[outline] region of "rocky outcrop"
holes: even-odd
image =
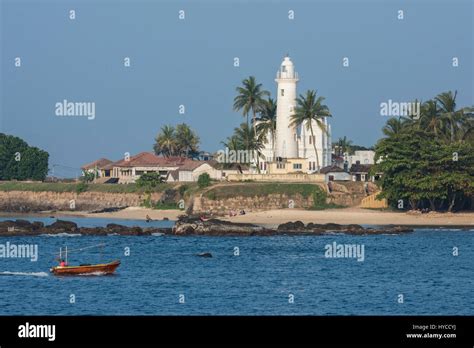
[[[359,225],[352,224],[350,225],[341,225],[332,223],[326,224],[320,224],[308,223],[306,226],[302,221],[289,222],[279,225],[275,230],[252,224],[236,223],[214,219],[203,221],[197,217],[181,217],[173,228],[173,235],[204,235],[227,236],[244,236],[267,235],[319,235],[336,232],[340,233],[356,235],[383,234],[395,234],[413,232],[411,228],[399,226],[391,226],[380,228],[365,228]]]
[[[235,223],[214,219],[203,221],[198,217],[192,216],[181,216],[173,228],[173,234],[182,236],[189,235],[198,235],[221,236],[240,236],[263,235],[268,235],[273,233],[274,231],[261,226],[245,223]]]
[[[378,228],[365,228],[357,224],[341,225],[333,223],[323,224],[319,224],[309,223],[306,225],[300,221],[296,221],[294,222],[289,222],[282,224],[277,227],[278,231],[294,233],[315,234],[325,234],[334,232],[347,234],[358,235],[383,234],[396,234],[413,232],[412,228],[401,226],[386,226]]]
[[[0,222],[0,236],[32,236],[46,234],[58,234],[63,233],[89,235],[101,236],[112,235],[133,235],[137,236],[158,234],[172,234],[172,228],[148,228],[132,227],[116,224],[109,224],[104,227],[78,227],[76,223],[69,221],[58,220],[50,225],[45,226],[42,222],[31,222],[24,220],[8,220]]]
[[[399,226],[392,226],[377,228],[365,228],[359,225],[319,224],[310,223],[306,225],[300,221],[284,223],[280,225],[275,229],[271,229],[257,225],[245,223],[236,223],[214,219],[204,221],[194,216],[181,216],[173,228],[150,228],[132,227],[116,224],[109,224],[104,227],[78,227],[74,222],[58,220],[50,225],[45,226],[40,222],[29,222],[25,220],[6,221],[0,222],[0,236],[29,236],[47,234],[69,233],[87,235],[123,235],[144,236],[156,234],[164,234],[180,236],[200,235],[213,236],[260,236],[283,235],[320,235],[334,232],[357,235],[384,234],[395,234],[413,232],[411,228]]]

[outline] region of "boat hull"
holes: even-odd
[[[59,266],[51,268],[51,272],[55,275],[106,275],[113,274],[117,268],[120,264],[120,261],[117,260],[106,264],[87,265],[81,266],[67,266],[63,267]]]

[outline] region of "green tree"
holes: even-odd
[[[151,191],[157,187],[163,182],[163,178],[162,177],[159,173],[155,172],[149,172],[143,174],[136,180],[136,184],[138,187],[143,188],[148,191]]]
[[[93,182],[94,180],[97,176],[97,171],[95,171],[95,173],[92,171],[85,171],[81,177],[80,178],[81,181],[85,183]]]
[[[41,181],[45,179],[48,172],[48,166],[49,154],[43,150],[30,146],[20,138],[0,133],[0,180],[34,180]]]
[[[177,150],[180,156],[185,157],[194,157],[196,153],[197,153],[199,149],[198,145],[199,145],[200,140],[196,133],[187,125],[185,123],[177,125],[176,130],[176,144]]]
[[[344,137],[340,137],[336,143],[335,142],[335,146],[337,150],[337,152],[336,152],[338,156],[342,156],[345,153],[352,153],[353,151],[352,147],[354,143],[345,136]]]
[[[326,133],[328,132],[324,123],[324,118],[332,116],[327,105],[323,104],[325,98],[321,96],[317,96],[317,92],[312,90],[308,90],[305,96],[300,94],[296,101],[295,113],[291,117],[290,125],[293,127],[299,126],[305,123],[308,130],[310,130],[312,138],[314,138],[313,120],[316,124],[321,130]],[[320,163],[315,141],[313,141],[313,145],[316,157],[317,167],[317,172],[320,173]]]
[[[252,160],[256,159],[257,170],[260,171],[259,164],[259,158],[262,157],[262,152],[261,152],[264,147],[265,135],[259,133],[255,138],[252,128],[250,128],[248,124],[242,123],[239,128],[234,128],[234,135],[236,143],[239,149],[243,149],[247,150],[247,155],[248,163],[252,163]]]
[[[160,133],[156,136],[154,147],[154,151],[156,155],[162,155],[166,157],[172,156],[176,155],[176,146],[177,148],[176,139],[175,128],[169,125],[164,125],[161,129]]]
[[[175,128],[169,125],[163,126],[160,132],[155,139],[154,150],[155,154],[167,157],[174,156],[189,157],[193,157],[198,153],[200,140],[198,136],[187,124],[183,123],[184,124],[178,124]]]
[[[393,118],[395,117],[388,119],[385,126],[382,129],[383,134],[389,137],[392,136],[396,135],[401,133],[406,126],[407,124],[407,119],[403,117]]]
[[[211,182],[211,179],[208,173],[203,173],[199,175],[198,180],[198,185],[200,189],[210,186]]]
[[[236,87],[237,95],[234,99],[233,110],[238,111],[242,110],[243,116],[247,116],[247,125],[248,123],[248,116],[251,111],[254,131],[254,135],[257,136],[256,121],[256,114],[262,110],[265,102],[264,98],[270,95],[268,91],[262,89],[262,84],[257,83],[254,76],[250,76],[250,77],[242,81],[243,87]]]
[[[261,109],[259,118],[257,120],[257,134],[261,136],[266,143],[267,141],[267,134],[269,134],[272,141],[272,152],[275,153],[276,133],[276,126],[277,106],[275,101],[271,98],[267,99],[269,100],[264,101],[263,108]]]
[[[384,172],[380,182],[382,189],[381,196],[387,198],[391,204],[397,206],[400,200],[406,202],[409,207],[413,209],[429,207],[433,210],[440,210],[445,209],[449,211],[469,207],[472,203],[472,198],[474,194],[474,182],[472,174],[474,170],[474,142],[469,140],[469,131],[473,121],[472,108],[464,108],[456,111],[455,99],[456,95],[451,92],[447,92],[439,95],[433,100],[426,101],[421,108],[421,117],[417,119],[389,119],[384,129],[385,138],[379,140],[375,147],[376,154],[375,159],[378,163],[373,167],[373,172]]]

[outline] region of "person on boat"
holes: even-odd
[[[67,265],[66,261],[63,259],[61,259],[60,262],[59,266],[62,267],[66,267]]]

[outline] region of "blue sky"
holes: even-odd
[[[1,91],[0,132],[18,136],[50,153],[50,163],[76,168],[101,156],[119,160],[125,152],[151,151],[155,135],[163,125],[186,122],[200,134],[202,150],[215,151],[222,147],[221,143],[244,118],[231,110],[236,88],[245,77],[253,75],[275,96],[275,74],[285,54],[289,53],[300,75],[298,94],[312,88],[325,97],[333,116],[331,121],[334,139],[345,135],[358,144],[370,146],[377,141],[387,117],[380,116],[380,103],[390,99],[397,101],[425,100],[447,90],[458,90],[458,105],[473,105],[473,0],[420,1],[199,1],[47,1],[1,0]],[[63,100],[96,102],[96,119],[55,116],[55,104]],[[123,57],[131,57],[131,68],[123,67]],[[14,57],[22,57],[21,69],[14,66]],[[240,68],[233,67],[233,57],[240,57]],[[452,68],[452,57],[459,57],[459,67]],[[178,12],[185,9],[186,20],[178,20]],[[180,103],[187,107],[184,115],[177,113]],[[295,10],[295,20],[288,20],[288,10]],[[349,67],[342,67],[342,57],[349,57]],[[69,20],[70,9],[76,10],[76,20]],[[404,10],[404,20],[397,19],[397,10]],[[66,167],[61,175],[70,175]]]

